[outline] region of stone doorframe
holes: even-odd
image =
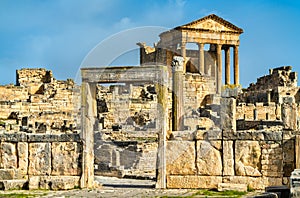
[[[80,183],[81,188],[94,188],[94,127],[96,123],[97,114],[96,93],[96,83],[126,83],[141,82],[154,83],[157,90],[158,103],[157,104],[161,110],[158,121],[158,149],[156,169],[156,188],[166,188],[166,159],[165,155],[166,145],[167,123],[168,111],[167,107],[168,89],[168,73],[167,66],[134,66],[118,67],[96,68],[97,67],[89,68],[81,68],[82,85],[81,86],[81,137],[83,142],[82,173]]]

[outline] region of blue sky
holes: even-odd
[[[0,0],[0,84],[15,83],[15,70],[24,67],[44,67],[52,70],[57,79],[75,78],[77,71],[87,54],[98,44],[120,31],[147,26],[157,26],[165,28],[172,28],[184,24],[213,13],[244,29],[244,33],[240,37],[240,82],[245,87],[259,77],[268,73],[269,68],[285,65],[292,65],[294,71],[300,72],[300,56],[299,52],[300,36],[300,1],[292,0],[253,0],[249,1],[235,0],[155,0],[149,1],[129,0],[15,0]]]

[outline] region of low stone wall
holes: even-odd
[[[79,186],[81,172],[82,144],[79,134],[45,134],[13,133],[0,132],[0,189],[5,190],[20,188],[27,189],[50,189],[54,190],[75,188]]]
[[[219,183],[231,183],[245,185],[252,189],[263,190],[265,187],[275,185],[288,185],[290,176],[295,167],[295,136],[298,132],[291,133],[290,131],[240,131],[236,132],[228,131],[198,131],[193,133],[179,132],[174,132],[172,136],[172,140],[167,141],[167,188],[217,188]]]

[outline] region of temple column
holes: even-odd
[[[204,44],[202,43],[198,43],[199,52],[198,63],[199,67],[198,70],[201,75],[204,75],[205,74],[204,65]]]
[[[184,110],[183,105],[184,107],[183,88],[183,84],[184,78],[183,74],[184,68],[183,69],[184,62],[184,58],[179,56],[174,56],[173,59],[173,66],[172,64],[173,72],[173,97],[172,95],[173,101],[173,105],[172,103],[173,109],[173,131],[180,131],[184,130],[184,123],[183,119],[184,115]]]
[[[229,46],[225,48],[225,83],[226,85],[230,84],[230,48]]]
[[[183,63],[183,73],[186,73],[186,44],[187,43],[183,42],[181,44],[181,56],[182,56],[184,60]]]
[[[219,44],[217,46],[217,76],[216,77],[217,81],[216,79],[217,89],[217,94],[221,94],[222,80],[222,46],[223,45]]]
[[[240,46],[236,45],[234,47],[234,84],[237,85],[239,84],[239,47]]]

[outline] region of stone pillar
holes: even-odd
[[[201,75],[204,75],[205,74],[204,63],[204,44],[202,43],[198,43],[199,53],[198,63],[199,67],[198,70]]]
[[[184,82],[183,75],[183,70],[184,70],[183,66],[184,62],[184,58],[179,56],[174,56],[172,65],[173,67],[173,105],[172,103],[173,109],[173,131],[182,131],[184,127],[183,118],[184,114],[183,109],[184,100],[183,99],[183,80]]]
[[[226,47],[225,50],[225,83],[226,85],[230,84],[230,47]]]
[[[81,89],[81,111],[82,115],[81,126],[81,133],[83,145],[82,168],[82,173],[80,183],[81,188],[94,188],[94,126],[97,115],[96,94],[96,84],[89,83],[85,82],[82,82]]]
[[[183,62],[183,72],[186,73],[186,44],[187,43],[183,42],[181,44],[181,56],[182,56],[184,61]]]
[[[295,138],[295,159],[296,157],[295,162],[296,160],[295,164],[295,167],[296,169],[300,169],[300,135],[296,135]]]
[[[217,86],[217,94],[221,94],[222,82],[222,52],[221,48],[222,50],[222,45],[218,44],[217,47],[217,78],[216,82]]]
[[[160,110],[159,115],[159,125],[158,123],[159,128],[158,145],[157,160],[156,169],[157,167],[156,184],[156,188],[165,189],[166,187],[166,141],[168,117],[168,86],[167,88],[168,82],[168,73],[167,69],[163,71],[162,76],[162,82],[156,84],[156,87],[158,95],[158,109]]]
[[[236,99],[232,98],[228,98],[222,97],[220,101],[221,107],[220,111],[221,129],[223,130],[232,131],[236,131]]]
[[[237,45],[235,46],[234,47],[234,84],[237,85],[239,84],[239,46]]]

